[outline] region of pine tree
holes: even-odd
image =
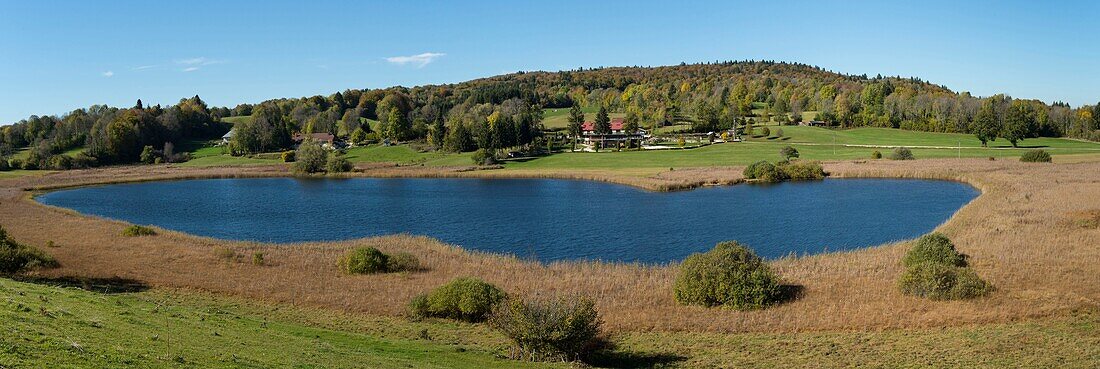
[[[593,127],[596,134],[610,134],[611,132],[610,119],[606,107],[601,107],[596,117],[594,127]]]

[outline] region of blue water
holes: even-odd
[[[968,185],[947,181],[871,179],[828,179],[824,181],[716,187],[677,192],[650,192],[626,186],[586,181],[538,179],[317,179],[269,178],[190,180],[97,186],[50,192],[36,198],[40,202],[98,216],[218,238],[282,243],[347,239],[399,233],[426,235],[467,248],[546,261],[579,259],[655,263],[678,261],[692,253],[704,251],[723,240],[739,240],[767,258],[861,248],[911,238],[931,231],[979,193]]]

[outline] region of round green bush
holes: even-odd
[[[495,153],[491,150],[483,149],[478,149],[473,153],[472,158],[473,162],[477,165],[493,165],[499,163]]]
[[[353,169],[353,165],[345,158],[341,156],[334,155],[330,155],[326,163],[326,171],[330,173],[338,173],[351,171]]]
[[[382,273],[387,271],[388,256],[383,253],[376,248],[372,247],[363,247],[350,250],[338,261],[339,268],[346,273],[351,274],[361,274]]]
[[[705,253],[697,253],[690,256],[682,263],[674,288],[675,298],[680,304],[699,305],[708,307],[721,306],[735,309],[744,310],[760,308],[778,301],[781,295],[781,287],[778,276],[750,249],[734,241],[718,243],[715,248]]]
[[[881,159],[882,157],[882,153],[876,150],[872,152],[871,157],[873,159]]]
[[[512,341],[516,348],[513,352],[513,359],[533,361],[575,361],[582,360],[594,351],[605,347],[605,343],[600,336],[601,320],[592,299],[582,297],[559,297],[538,299],[510,299],[494,308],[488,322],[490,326],[502,333]]]
[[[471,322],[477,322],[484,321],[492,311],[493,307],[504,299],[506,295],[503,291],[493,285],[473,277],[455,279],[437,288],[426,295],[416,297],[410,303],[410,312],[413,316],[422,318],[427,317],[447,318]]]
[[[938,300],[951,300],[964,299],[982,296],[992,291],[992,286],[977,276],[975,272],[969,268],[954,266],[931,262],[926,262],[913,265],[908,268],[899,280],[899,286],[903,293]]]
[[[914,160],[915,158],[910,149],[906,147],[899,147],[894,149],[890,156],[890,160]]]
[[[937,232],[922,236],[914,242],[912,246],[903,259],[902,262],[904,266],[909,267],[923,263],[932,263],[951,266],[965,267],[967,264],[966,255],[959,253],[952,242],[943,234]]]
[[[388,255],[386,269],[387,272],[408,272],[420,270],[420,265],[418,260],[414,255],[406,253],[397,253]]]
[[[1049,153],[1043,150],[1029,150],[1022,155],[1020,159],[1021,162],[1051,162],[1052,159]]]
[[[764,182],[780,182],[788,179],[785,173],[778,168],[773,164],[766,161],[761,161],[750,164],[743,172],[743,174],[746,179],[755,179]]]
[[[292,150],[290,150],[282,152],[281,156],[281,160],[284,162],[294,162],[295,158],[296,152]]]

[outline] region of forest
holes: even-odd
[[[175,148],[217,138],[233,128],[234,134],[228,150],[235,155],[282,151],[293,146],[293,134],[327,132],[353,143],[422,141],[434,149],[457,152],[478,150],[532,149],[545,146],[548,130],[542,126],[542,109],[578,107],[621,113],[629,126],[649,129],[680,124],[697,133],[733,129],[756,122],[795,123],[812,118],[839,129],[866,126],[925,131],[975,134],[983,143],[1001,138],[1013,144],[1032,137],[1069,137],[1100,141],[1100,104],[1073,107],[1066,103],[1012,98],[1006,95],[979,97],[914,78],[841,74],[805,64],[768,61],[726,61],[656,67],[611,67],[552,72],[520,72],[453,84],[377,89],[350,89],[325,96],[274,99],[255,104],[240,104],[232,108],[209,106],[196,95],[169,107],[145,106],[139,101],[131,109],[97,105],[58,116],[34,116],[0,128],[0,158],[27,147],[30,151],[24,161],[11,160],[13,167],[63,169],[138,162],[175,162],[189,159]],[[554,136],[575,135],[579,121]],[[250,116],[231,125],[223,118]],[[584,120],[575,110],[571,121]]]

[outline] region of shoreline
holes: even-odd
[[[1041,172],[1080,168],[1086,183],[1097,184],[1097,164],[1031,165],[1005,161],[931,159],[905,162],[824,162],[832,178],[900,178],[950,180],[971,184],[980,194],[935,229],[951,235],[962,251],[972,255],[976,270],[999,288],[992,296],[968,302],[935,302],[903,296],[893,287],[904,242],[769,261],[786,281],[804,286],[803,298],[759,311],[741,312],[680,306],[671,301],[671,284],[677,264],[645,265],[597,261],[535,262],[459,248],[423,236],[393,235],[332,242],[305,242],[290,250],[281,244],[221,240],[168,231],[154,237],[129,239],[118,236],[116,230],[128,223],[84,215],[33,201],[30,192],[78,186],[179,179],[287,177],[284,166],[216,168],[116,167],[0,181],[0,222],[17,238],[59,258],[62,268],[41,272],[45,275],[116,276],[138,279],[157,287],[193,289],[292,304],[331,308],[345,312],[401,316],[406,299],[456,276],[473,275],[482,277],[514,293],[555,292],[601,295],[599,305],[612,331],[786,332],[961,326],[1054,315],[1081,308],[1096,308],[1100,292],[1092,284],[1075,289],[1053,284],[1051,279],[1030,282],[1028,276],[1051,274],[1085,280],[1100,268],[1081,263],[1100,260],[1100,253],[1080,241],[1072,251],[1082,254],[1054,273],[1034,272],[1013,264],[1013,257],[994,253],[1006,247],[982,241],[1001,227],[974,227],[1000,212],[1003,201],[1017,199],[1020,190],[1011,180],[1059,180]],[[520,170],[458,171],[452,168],[374,166],[345,177],[410,178],[550,178],[591,180],[623,184],[653,190],[687,189],[710,185],[741,183],[740,167],[691,168],[672,171],[556,170],[536,173]],[[414,252],[429,268],[428,272],[397,276],[344,276],[335,272],[334,258],[346,248],[367,244],[386,251]],[[264,252],[273,263],[265,267],[219,261],[212,250],[226,247],[238,253]],[[1012,171],[1038,171],[1025,177],[1001,177]],[[79,237],[66,230],[87,228],[89,236]],[[1085,199],[1085,205],[1100,209],[1100,199]],[[56,240],[61,248],[41,248],[42,243]],[[1067,297],[1048,292],[1069,289]],[[1056,234],[1050,229],[1044,236],[1064,237]],[[1085,229],[1083,238],[1095,237]]]

